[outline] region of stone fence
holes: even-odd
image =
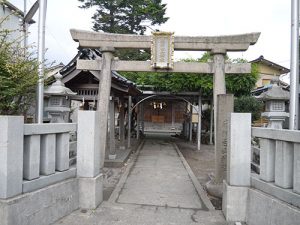
[[[236,221],[245,222],[249,225],[272,224],[281,224],[290,225],[299,224],[300,216],[300,131],[295,131],[279,129],[261,128],[251,128],[251,115],[243,113],[231,113],[229,121],[228,137],[226,145],[227,147],[227,176],[223,186],[223,196],[222,209],[227,221]],[[251,138],[259,139],[259,149],[255,148],[253,149],[260,154],[259,167],[260,173],[251,173],[251,142]]]
[[[69,154],[70,148],[69,141],[71,132],[77,131],[77,124],[24,124],[24,118],[19,116],[0,116],[0,191],[0,199],[7,199],[25,193],[33,191],[76,176],[76,167],[69,167]]]
[[[102,202],[103,198],[102,188],[103,184],[103,178],[102,169],[104,164],[105,146],[100,148],[101,143],[99,138],[102,128],[98,125],[100,116],[97,111],[78,111],[78,124],[63,123],[43,124],[24,124],[24,118],[20,116],[0,116],[0,225],[48,225],[69,214],[78,208],[87,209],[94,209]],[[78,133],[78,142],[74,134],[74,133]]]
[[[300,207],[300,131],[272,129],[268,128],[252,128],[252,137],[259,138],[260,154],[260,175],[252,174],[251,179],[251,186],[275,197],[294,206]]]

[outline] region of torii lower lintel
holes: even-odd
[[[114,71],[119,71],[142,72],[162,72],[185,73],[189,73],[210,74],[214,74],[215,70],[214,63],[185,62],[174,62],[174,68],[169,70],[161,69],[154,69],[151,65],[151,61],[131,61],[113,60],[112,62],[111,69]],[[225,63],[225,74],[243,74],[251,72],[251,63]],[[82,60],[78,59],[77,62],[77,69],[81,70],[100,71],[102,66],[102,59],[94,60]]]

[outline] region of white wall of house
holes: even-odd
[[[2,4],[0,4],[0,28],[1,30],[6,29],[11,30],[12,32],[9,37],[9,40],[13,40],[20,39],[21,42],[23,34],[22,27],[21,16],[9,8]],[[3,21],[4,18],[8,18],[6,19]]]

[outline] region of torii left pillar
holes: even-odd
[[[107,132],[108,122],[107,124],[109,107],[111,84],[111,61],[112,63],[114,48],[101,48],[103,63],[101,67],[99,86],[97,111],[83,111],[79,112],[78,123],[78,140],[77,173],[79,180],[79,207],[86,209],[95,209],[103,201],[103,194],[102,190],[103,186],[103,180],[102,169],[103,171],[106,143]]]
[[[104,132],[100,132],[99,138],[100,140],[100,144],[101,158],[103,155],[103,159],[104,159],[106,146],[107,133],[107,129],[108,123],[107,124],[108,119],[109,105],[110,100],[111,82],[111,65],[113,58],[113,53],[115,50],[114,48],[106,47],[100,49],[102,54],[102,62],[103,62],[100,74],[100,77],[98,93],[98,102],[97,109],[99,112],[99,125],[102,131]],[[104,165],[104,160],[101,167],[102,169]]]

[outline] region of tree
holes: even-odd
[[[109,0],[111,1],[103,0],[78,0],[84,4],[80,8],[89,8],[94,6],[98,8],[92,18],[94,20],[93,25],[93,31],[102,31],[112,33],[134,34],[138,34],[143,35],[146,30],[147,25],[142,23],[146,22],[151,23],[148,25],[159,25],[166,22],[168,18],[164,16],[166,9],[166,4],[162,4],[161,0]]]
[[[110,33],[133,34],[137,34],[142,35],[146,32],[147,25],[159,25],[165,23],[169,18],[165,16],[166,8],[166,4],[162,4],[162,0],[109,0],[111,1],[103,0],[78,0],[84,4],[79,7],[83,8],[87,8],[96,7],[96,11],[92,18],[93,20],[93,31],[102,31]],[[120,59],[127,60],[143,60],[150,59],[150,55],[149,51],[131,50],[126,50],[118,50],[117,54]]]
[[[37,82],[37,72],[38,64],[36,59],[30,53],[26,54],[24,52],[24,48],[20,46],[21,40],[10,40],[9,35],[12,31],[5,29],[1,29],[1,20],[0,23],[0,114],[10,115],[23,114],[27,111],[28,107],[30,106],[35,95],[35,90]]]

